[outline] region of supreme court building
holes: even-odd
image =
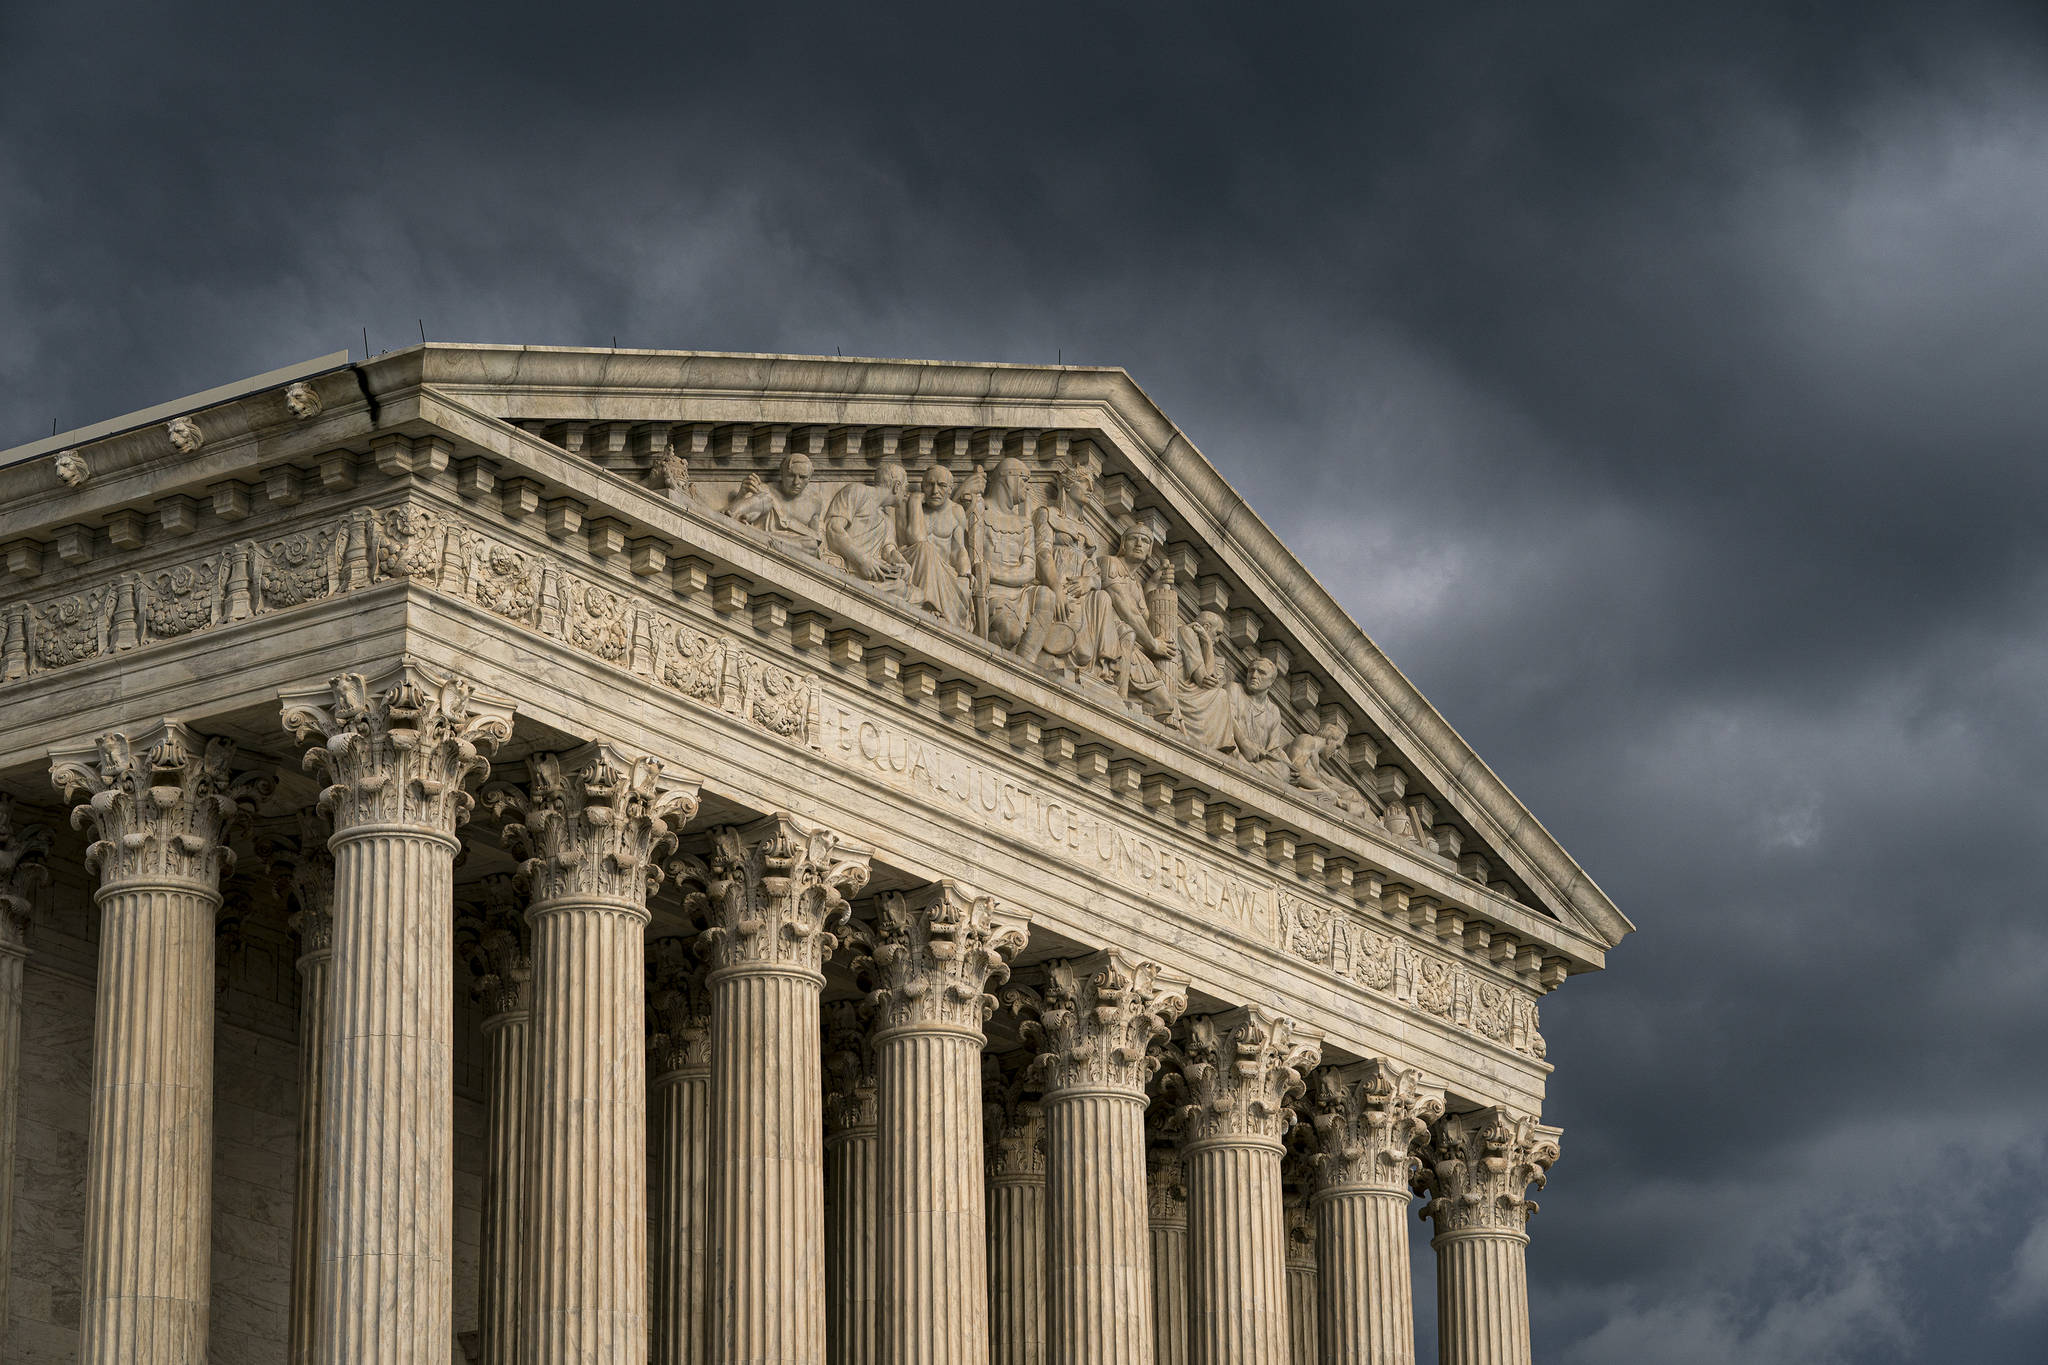
[[[98,1365],[599,1365],[1411,1365],[1416,1313],[1435,1315],[1444,1363],[1527,1363],[1530,1198],[1559,1157],[1538,1004],[1626,935],[1630,923],[1123,371],[1112,369],[431,344],[352,363],[331,356],[0,455],[0,1360]],[[1436,1303],[1411,1302],[1410,1221],[1432,1228]]]

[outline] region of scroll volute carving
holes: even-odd
[[[670,935],[649,941],[646,948],[649,1043],[650,1060],[657,1074],[675,1071],[708,1071],[710,1063],[711,1013],[702,957],[694,940]]]
[[[1081,959],[1049,962],[1041,990],[1018,987],[1005,992],[1004,1000],[1022,1019],[1026,1043],[1037,1049],[1046,1091],[1101,1087],[1142,1095],[1160,1060],[1151,1051],[1186,1007],[1187,978],[1112,950]]]
[[[1179,1100],[1185,1142],[1235,1138],[1279,1143],[1294,1125],[1293,1101],[1304,1093],[1303,1071],[1314,1066],[1320,1055],[1320,1036],[1262,1007],[1248,1006],[1221,1014],[1197,1017],[1188,1022],[1184,1043],[1172,1053],[1177,1072],[1168,1078],[1166,1094]]]
[[[872,945],[858,971],[871,985],[878,1027],[941,1026],[978,1032],[997,1004],[992,989],[1009,980],[1008,959],[1024,946],[1028,936],[1022,923],[1000,912],[993,898],[972,895],[946,880],[909,896],[891,891],[881,898]]]
[[[1442,1097],[1422,1091],[1419,1072],[1401,1069],[1384,1060],[1371,1059],[1354,1066],[1324,1069],[1314,1074],[1311,1090],[1311,1125],[1314,1136],[1313,1162],[1318,1190],[1364,1187],[1407,1195],[1417,1162],[1429,1143],[1431,1124],[1445,1112]]]
[[[501,830],[508,849],[522,858],[521,869],[537,906],[557,900],[586,898],[640,905],[664,878],[659,859],[675,847],[678,831],[695,817],[699,804],[697,785],[669,778],[656,758],[626,753],[606,743],[593,743],[564,754],[535,754],[529,761],[530,779],[526,788],[494,783],[482,793],[493,814],[506,821]]]
[[[1549,1167],[1559,1158],[1561,1131],[1497,1107],[1444,1117],[1434,1127],[1431,1144],[1413,1180],[1413,1190],[1429,1199],[1420,1215],[1435,1222],[1437,1234],[1473,1230],[1522,1232],[1540,1206],[1525,1196],[1529,1187],[1544,1188]]]
[[[466,784],[489,775],[489,756],[511,735],[511,703],[483,698],[466,679],[439,676],[408,663],[383,687],[374,687],[362,673],[337,675],[325,689],[286,698],[282,723],[302,742],[317,743],[305,756],[305,768],[323,775],[329,784],[320,794],[319,807],[341,831],[364,824],[401,824],[449,835],[469,818],[475,801]]]
[[[869,872],[867,851],[844,846],[834,832],[808,829],[779,814],[745,828],[727,826],[714,831],[702,876],[707,962],[713,972],[746,967],[773,967],[815,974],[839,945],[838,933],[851,918],[850,898],[866,885]]]
[[[32,923],[33,900],[36,890],[48,881],[46,858],[52,842],[51,830],[41,825],[18,823],[14,796],[0,792],[0,952],[26,952]]]
[[[73,827],[90,830],[95,839],[86,852],[86,866],[110,883],[140,880],[188,882],[214,892],[235,861],[226,841],[229,834],[275,786],[270,776],[232,771],[236,747],[229,739],[201,737],[179,722],[166,721],[135,737],[114,731],[100,737],[93,751],[54,757],[51,778],[67,799],[90,798],[72,810]]]

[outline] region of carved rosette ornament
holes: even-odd
[[[1522,1234],[1539,1205],[1525,1196],[1530,1185],[1543,1189],[1550,1166],[1559,1158],[1561,1131],[1497,1107],[1444,1117],[1436,1124],[1431,1145],[1414,1177],[1413,1189],[1428,1199],[1419,1215],[1434,1222],[1438,1238],[1457,1232],[1484,1231]]]
[[[823,1006],[824,1047],[822,1065],[824,1080],[824,1120],[827,1137],[856,1132],[872,1132],[879,1123],[876,1052],[872,1027],[873,1007],[868,1001],[836,1001]]]
[[[1046,1093],[1084,1089],[1110,1089],[1140,1096],[1161,1062],[1151,1052],[1153,1044],[1163,1039],[1186,1006],[1187,979],[1149,962],[1136,961],[1114,949],[1084,959],[1049,962],[1041,991],[1018,987],[1005,993],[1005,1002],[1024,1018],[1024,1040],[1038,1049]]]
[[[320,741],[305,754],[304,767],[328,779],[318,803],[338,831],[364,825],[396,825],[423,828],[447,835],[467,821],[475,803],[465,784],[488,775],[490,754],[511,735],[511,703],[481,697],[467,680],[436,675],[408,662],[388,685],[376,690],[362,673],[339,674],[321,691],[286,697],[282,722],[301,742]]]
[[[1247,1006],[1225,1013],[1194,1018],[1188,1023],[1186,1039],[1177,1054],[1178,1072],[1173,1089],[1185,1098],[1180,1114],[1185,1142],[1192,1147],[1210,1141],[1250,1141],[1280,1146],[1295,1120],[1291,1102],[1305,1093],[1302,1072],[1314,1066],[1320,1055],[1320,1036],[1262,1007]]]
[[[702,932],[713,974],[743,969],[777,969],[816,975],[839,944],[838,931],[850,918],[849,898],[865,886],[869,873],[867,851],[842,846],[838,835],[824,830],[808,830],[786,816],[776,815],[745,829],[727,826],[714,831],[705,877],[709,926]]]
[[[656,1076],[684,1070],[705,1071],[710,1065],[710,1005],[702,963],[693,942],[672,935],[650,941],[647,946],[647,987],[650,1065]]]
[[[483,796],[497,817],[514,816],[502,828],[507,848],[519,856],[536,910],[557,901],[607,901],[645,913],[645,898],[664,878],[659,859],[676,845],[676,831],[695,817],[699,802],[696,784],[679,784],[664,776],[661,763],[653,757],[629,755],[608,744],[594,743],[564,754],[535,754],[529,762],[530,777],[527,789],[494,783]]]
[[[234,856],[225,844],[227,835],[275,785],[269,777],[230,771],[236,747],[229,739],[200,737],[178,721],[165,721],[137,738],[115,732],[101,736],[93,752],[53,757],[52,780],[69,800],[86,793],[90,800],[73,808],[72,824],[95,835],[86,853],[86,868],[100,875],[105,886],[136,882],[185,883],[217,895],[220,878],[233,867]]]
[[[1310,1110],[1316,1146],[1313,1160],[1317,1193],[1359,1188],[1391,1192],[1406,1198],[1417,1163],[1430,1140],[1430,1125],[1445,1111],[1442,1097],[1421,1091],[1419,1071],[1405,1070],[1381,1059],[1370,1059],[1353,1066],[1318,1070],[1313,1079]]]
[[[982,1038],[982,1026],[995,1009],[996,999],[988,990],[1009,980],[1008,959],[1028,941],[1025,927],[1014,919],[999,914],[993,898],[971,896],[949,881],[941,881],[908,896],[893,891],[882,897],[874,931],[875,941],[861,965],[862,975],[872,982],[870,997],[875,1009],[877,1032],[885,1034],[896,1029],[951,1030]]]
[[[18,825],[15,818],[16,801],[10,794],[0,793],[0,954],[25,955],[30,939],[34,893],[49,878],[45,860],[52,841],[51,831],[41,825]]]

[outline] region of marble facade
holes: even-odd
[[[1529,1200],[1559,1156],[1538,1002],[1629,933],[1629,923],[1121,370],[432,344],[357,363],[317,362],[0,456],[0,1299],[8,1361],[766,1365],[1267,1365],[1414,1361],[1407,1220],[1433,1226],[1443,1362],[1527,1363]]]

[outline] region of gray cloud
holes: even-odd
[[[0,318],[0,443],[25,439],[336,348],[431,337],[1125,364],[1643,927],[1602,976],[1574,981],[1545,1007],[1565,1147],[1531,1247],[1539,1357],[1569,1362],[2035,1361],[2048,1331],[2048,1102],[2038,1041],[2048,1027],[2048,925],[2038,908],[2048,730],[2048,556],[2042,549],[2048,354],[2048,58],[2038,17],[2019,5],[1870,5],[1243,7],[691,11],[93,12],[16,8],[0,37]]]

